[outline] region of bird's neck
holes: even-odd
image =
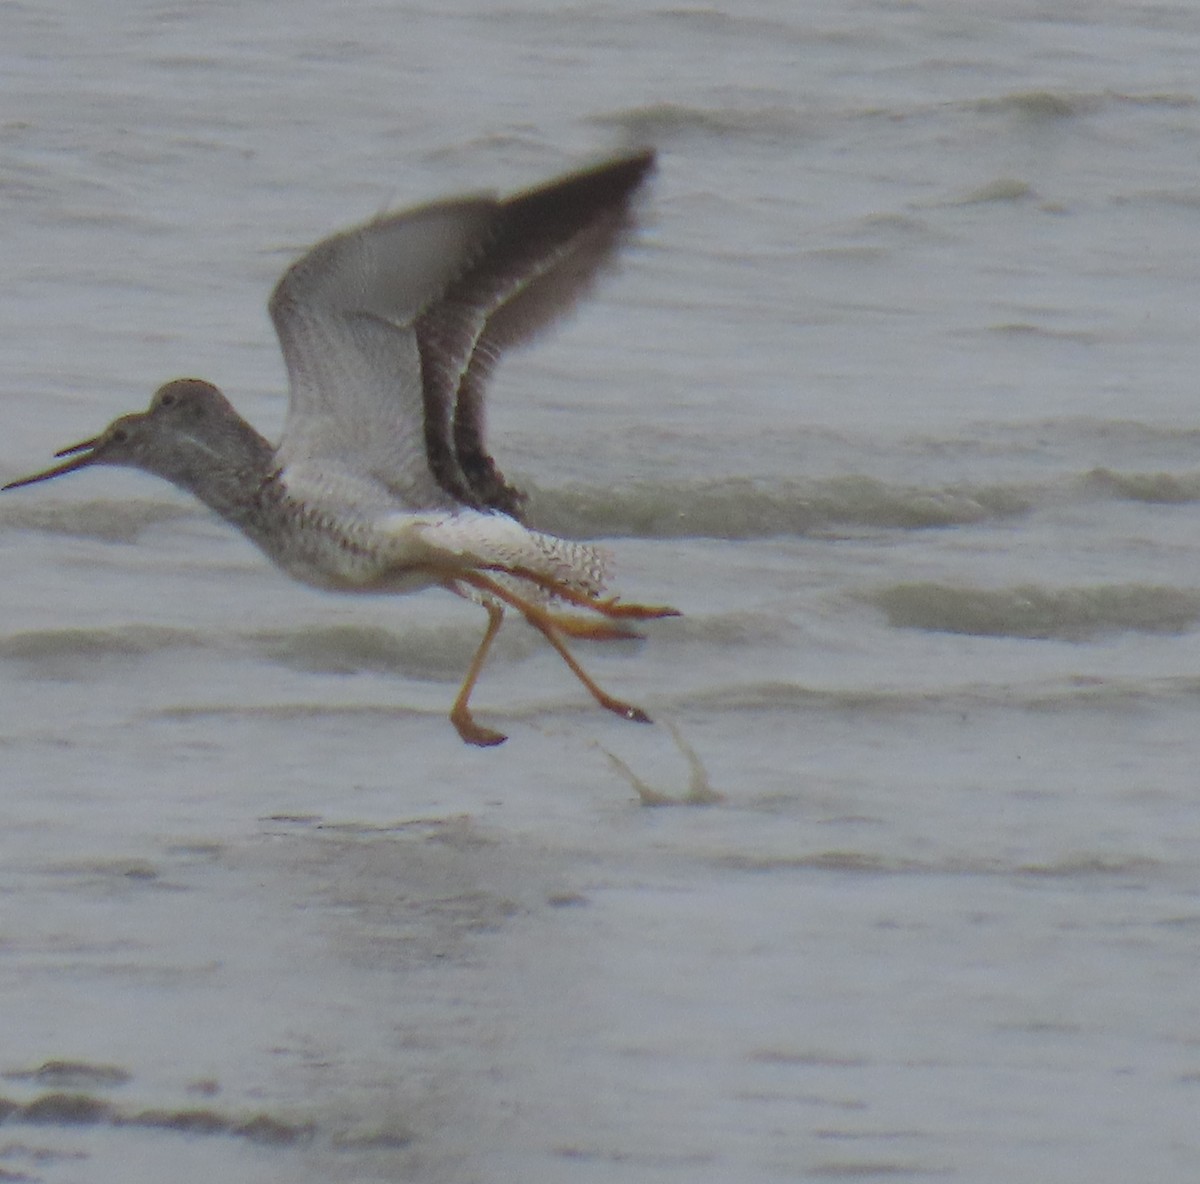
[[[219,440],[209,441],[198,435],[181,437],[170,463],[156,473],[196,497],[225,520],[245,530],[248,519],[257,513],[258,494],[273,468],[274,447],[250,425],[240,418],[224,422]]]

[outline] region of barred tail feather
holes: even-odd
[[[544,563],[537,565],[535,569],[585,595],[597,597],[605,590],[612,564],[612,555],[606,548],[535,532],[530,535],[532,540],[544,556]]]
[[[434,552],[477,569],[484,569],[528,599],[544,603],[555,600],[552,592],[519,574],[523,571],[542,578],[550,585],[559,584],[587,599],[598,599],[606,589],[612,557],[606,548],[530,530],[505,515],[469,511],[431,517],[416,528],[423,543]]]

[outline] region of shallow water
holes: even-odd
[[[336,599],[295,586],[202,510],[149,477],[97,471],[0,498],[0,903],[0,1171],[29,1180],[709,1181],[911,1177],[970,1181],[1196,1179],[1199,1071],[1200,818],[1194,777],[1200,672],[1195,376],[1199,17],[1185,7],[890,4],[729,7],[291,5],[286,23],[266,4],[9,5],[3,12],[0,359],[6,379],[0,478],[29,473],[181,373],[210,377],[269,435],[282,425],[284,378],[264,299],[286,261],[319,236],[385,208],[465,189],[524,186],[629,140],[655,142],[661,161],[641,235],[579,315],[498,373],[492,401],[493,445],[543,528],[608,542],[624,596],[683,608],[640,643],[579,649],[602,684],[676,728],[634,728],[596,710],[545,646],[509,624],[478,689],[477,715],[512,735],[500,751],[466,750],[444,718],[483,624],[453,598]],[[687,793],[690,745],[722,802],[700,808],[641,809],[631,777],[674,797]]]

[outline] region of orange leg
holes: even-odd
[[[518,610],[532,626],[543,635],[583,685],[601,706],[628,720],[649,723],[651,718],[640,708],[616,699],[604,692],[582,668],[567,648],[561,636],[553,615],[540,607],[526,600],[478,571],[458,572],[457,579]]]
[[[557,579],[519,566],[491,565],[488,570],[495,570],[524,579],[541,587],[553,595],[572,604],[594,611],[610,618],[620,618],[641,620],[663,618],[683,615],[679,610],[666,606],[651,606],[621,603],[614,597],[602,599],[584,593]]]
[[[577,615],[546,610],[548,616],[560,634],[570,637],[601,641],[612,640],[637,640],[644,636],[626,626],[614,624],[606,620],[590,619]]]
[[[489,602],[484,604],[489,616],[488,625],[482,640],[469,666],[460,690],[450,712],[450,719],[461,737],[466,743],[482,746],[494,746],[504,742],[507,738],[504,734],[482,727],[475,722],[468,707],[468,700],[485,662],[487,654],[502,623],[503,611],[499,604]]]

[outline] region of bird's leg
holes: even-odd
[[[475,722],[468,706],[468,700],[484,664],[489,650],[503,620],[503,608],[492,600],[484,604],[489,617],[486,631],[470,663],[460,690],[450,712],[450,719],[464,742],[480,746],[494,746],[504,742],[507,738],[504,734],[482,727]]]
[[[667,606],[656,606],[622,603],[615,597],[601,599],[583,592],[556,578],[521,566],[492,565],[488,569],[499,571],[534,583],[554,596],[574,605],[588,609],[610,618],[644,620],[678,616],[682,615],[680,610]]]
[[[643,635],[626,626],[595,618],[588,618],[578,615],[547,610],[547,615],[560,634],[567,637],[601,641],[614,640],[640,640]]]
[[[644,620],[683,616],[682,612],[675,607],[621,603],[616,596],[602,599],[587,600],[587,605],[593,610],[609,618]]]
[[[556,651],[571,671],[601,706],[628,720],[648,723],[652,720],[642,709],[614,698],[606,693],[583,669],[567,648],[561,636],[552,614],[506,588],[479,571],[466,571],[457,574],[455,578],[518,610],[529,623],[540,632]]]

